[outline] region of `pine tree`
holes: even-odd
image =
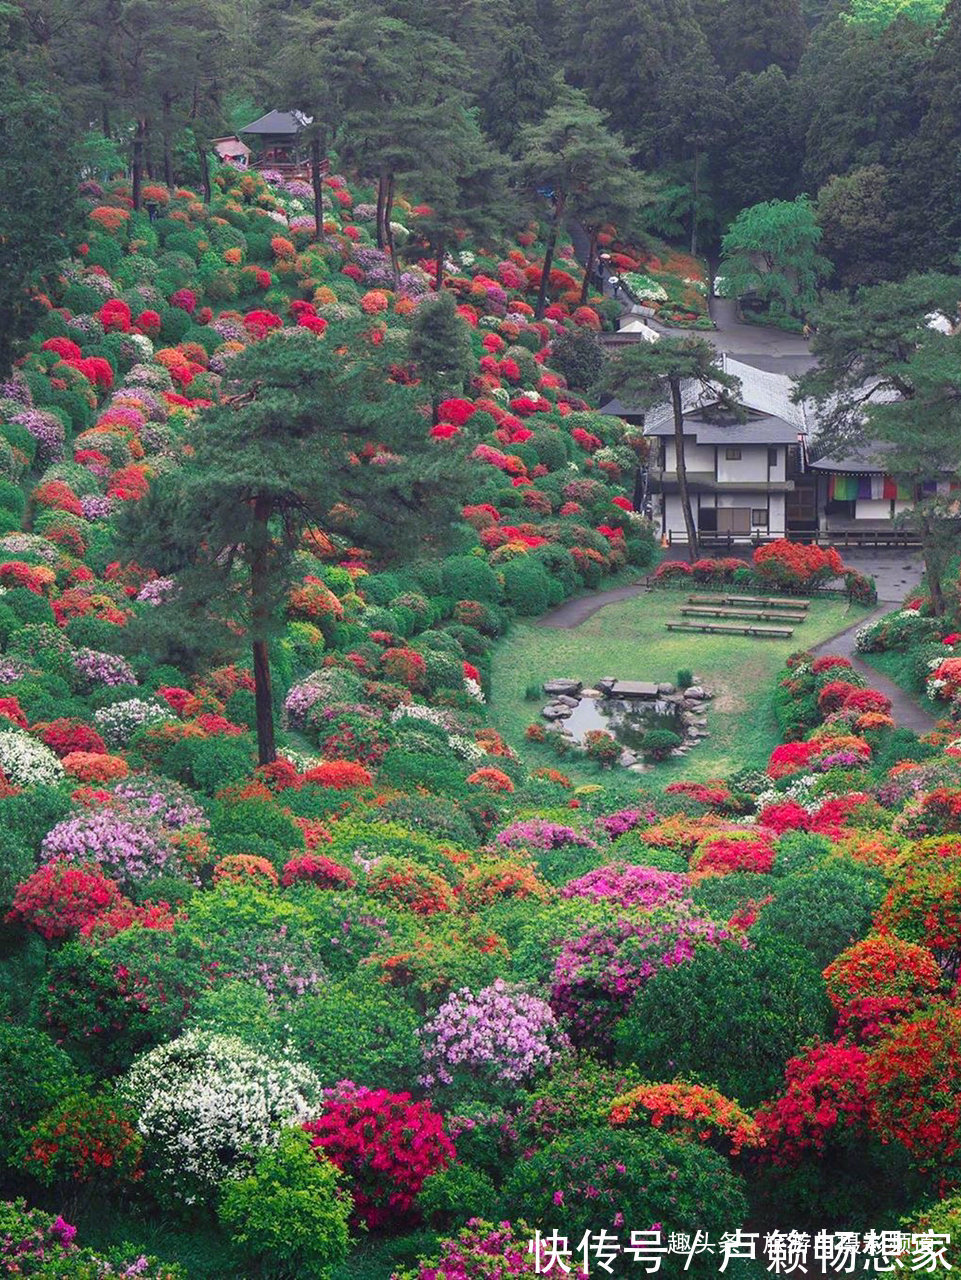
[[[203,418],[190,460],[160,486],[156,500],[130,513],[123,535],[134,555],[160,545],[177,549],[165,567],[176,572],[179,593],[172,607],[194,622],[201,611],[219,623],[242,630],[252,649],[260,762],[269,763],[276,757],[268,641],[282,626],[280,615],[290,587],[302,578],[295,557],[305,530],[316,522],[342,531],[366,546],[394,556],[427,537],[440,541],[455,515],[464,474],[456,444],[430,441],[412,389],[390,380],[390,356],[359,332],[348,333],[337,345],[303,329],[282,331],[238,354],[229,371],[230,394]]]
[[[417,369],[421,384],[430,395],[432,421],[436,423],[438,402],[448,393],[462,389],[471,368],[472,350],[468,325],[457,312],[455,299],[451,293],[443,292],[420,303],[412,318],[408,342],[408,356]]]
[[[683,402],[684,384],[695,382],[705,389],[712,388],[722,397],[729,398],[736,394],[740,381],[725,372],[714,348],[706,339],[691,336],[679,339],[663,339],[651,344],[643,342],[619,349],[605,370],[600,381],[604,389],[635,409],[649,408],[670,399],[673,412],[675,450],[679,496],[687,532],[690,560],[696,560],[699,554],[697,529],[691,506],[685,459]]]
[[[540,320],[545,310],[551,269],[559,231],[569,214],[576,216],[581,202],[595,220],[602,215],[598,212],[605,203],[614,211],[622,209],[629,192],[627,179],[631,169],[630,157],[621,138],[607,129],[604,115],[589,103],[584,93],[571,88],[558,79],[556,83],[557,100],[541,122],[523,129],[520,139],[521,167],[531,187],[551,190],[553,205],[535,315]]]

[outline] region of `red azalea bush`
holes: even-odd
[[[7,920],[20,922],[35,930],[48,941],[64,938],[83,929],[112,908],[127,903],[116,883],[110,879],[95,865],[73,863],[61,860],[49,863],[36,871],[17,887]]]
[[[862,713],[875,712],[887,715],[891,709],[891,701],[883,694],[877,690],[866,688],[859,688],[847,694],[841,704],[841,710],[854,710]]]
[[[876,935],[858,941],[841,953],[824,971],[828,994],[837,1014],[839,1030],[853,1032],[861,1039],[874,1039],[896,1019],[915,1013],[942,986],[943,975],[932,952],[926,948],[891,935]]]
[[[420,690],[424,687],[427,671],[426,661],[421,654],[410,648],[386,648],[380,659],[382,670],[387,679],[415,691]]]
[[[443,877],[420,864],[402,858],[383,858],[368,873],[367,890],[372,896],[383,899],[396,908],[409,910],[420,915],[430,915],[453,910],[456,906],[455,892]]]
[[[840,554],[835,549],[795,543],[782,538],[754,550],[753,558],[756,576],[765,584],[789,590],[807,588],[843,575],[844,567]]]
[[[416,1199],[427,1176],[443,1169],[456,1157],[455,1147],[446,1134],[442,1117],[426,1102],[414,1102],[408,1093],[392,1093],[385,1089],[366,1089],[346,1081],[325,1092],[326,1100],[322,1116],[304,1125],[314,1147],[347,1175],[357,1218],[370,1229],[410,1225],[418,1220]]]
[[[849,659],[840,655],[826,654],[815,658],[811,664],[811,669],[814,674],[820,674],[827,670],[842,669],[853,669],[853,664]]]
[[[42,1185],[53,1186],[68,1183],[76,1185],[101,1184],[107,1180],[119,1183],[138,1181],[141,1177],[140,1163],[143,1141],[136,1127],[136,1115],[109,1097],[96,1098],[81,1093],[60,1102],[22,1134],[18,1163]]]
[[[871,1057],[868,1069],[868,1087],[878,1129],[883,1141],[899,1140],[922,1166],[935,1170],[944,1178],[956,1180],[961,1139],[961,1008],[939,1003],[929,1010],[896,1025]]]
[[[476,770],[467,777],[466,782],[471,785],[480,786],[491,792],[498,792],[513,793],[515,788],[511,778],[501,770],[491,767],[483,767]]]
[[[746,872],[768,873],[772,868],[776,856],[770,833],[744,830],[727,832],[711,835],[699,842],[690,861],[690,870],[712,875],[726,875],[735,872]]]
[[[693,571],[692,565],[684,561],[662,561],[657,567],[654,574],[655,581],[664,582],[679,581],[683,582],[691,578]]]
[[[20,728],[27,728],[27,719],[16,697],[0,697],[0,719],[5,719]]]
[[[680,781],[669,784],[665,789],[667,794],[678,794],[683,795],[709,808],[718,808],[728,803],[732,799],[732,794],[724,782],[717,780],[712,780],[707,783]]]
[[[811,825],[811,816],[805,808],[792,799],[768,804],[760,811],[759,820],[762,825],[779,835],[790,830],[807,831]]]
[[[309,883],[321,889],[330,890],[346,890],[355,888],[357,883],[356,876],[346,867],[329,858],[313,853],[309,853],[291,859],[284,865],[282,875],[282,884],[285,888],[298,883]]]
[[[868,1081],[869,1057],[862,1048],[841,1042],[810,1045],[787,1063],[785,1074],[785,1091],[781,1097],[763,1105],[756,1115],[761,1135],[761,1157],[779,1166],[795,1166],[811,1155],[822,1158],[839,1136],[866,1135],[872,1120]]]
[[[372,775],[363,765],[355,761],[339,759],[322,763],[307,770],[303,775],[303,782],[339,790],[370,786],[373,780]]]
[[[826,716],[840,709],[852,694],[866,692],[848,680],[835,679],[823,686],[818,696],[818,708],[822,715]]]
[[[757,1147],[762,1142],[758,1124],[738,1103],[727,1098],[716,1089],[680,1080],[638,1086],[612,1100],[608,1120],[613,1127],[629,1124],[637,1116],[643,1116],[650,1124],[686,1139],[720,1146],[726,1155],[737,1156],[743,1150]]]

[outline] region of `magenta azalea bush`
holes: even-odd
[[[686,874],[661,871],[650,867],[612,864],[598,868],[570,882],[561,889],[561,896],[565,898],[581,897],[609,901],[611,905],[624,908],[635,907],[650,909],[674,904],[689,903],[690,882]]]

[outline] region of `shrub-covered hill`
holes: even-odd
[[[370,191],[329,178],[332,217],[317,245],[303,190],[224,172],[213,204],[158,188],[155,222],[131,213],[125,191],[91,189],[87,239],[61,275],[31,350],[3,391],[0,595],[0,1136],[0,1263],[7,1274],[59,1277],[478,1277],[534,1273],[533,1231],[630,1239],[630,1230],[710,1235],[690,1274],[716,1275],[722,1234],[744,1227],[908,1232],[955,1223],[954,1201],[928,1206],[957,1182],[961,1129],[956,973],[961,949],[961,748],[949,723],[923,743],[900,730],[844,661],[798,655],[780,678],[776,699],[786,739],[763,771],[662,788],[598,769],[596,784],[576,788],[558,769],[527,770],[485,721],[490,651],[514,614],[533,614],[612,571],[651,563],[651,536],[628,499],[642,443],[567,388],[553,352],[564,336],[598,329],[608,303],[581,307],[575,270],[558,269],[543,322],[530,314],[539,275],[536,227],[496,255],[464,242],[443,271],[471,345],[468,377],[421,417],[426,447],[464,449],[468,492],[450,554],[381,562],[334,520],[305,534],[272,652],[279,760],[256,766],[253,681],[242,640],[214,655],[160,635],[177,583],[125,554],[116,521],[184,462],[238,352],[295,328],[359,361],[387,347],[397,386],[417,386],[407,335],[436,264],[414,258],[420,208],[397,203],[410,251],[399,278],[371,240]],[[744,1277],[767,1272],[759,1238],[757,1265],[739,1260]],[[632,1257],[618,1251],[613,1274],[631,1274]]]

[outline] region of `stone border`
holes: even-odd
[[[562,722],[570,717],[583,700],[595,701],[606,698],[640,702],[658,699],[675,705],[679,710],[680,726],[685,741],[671,752],[673,758],[683,758],[691,749],[710,736],[707,726],[706,703],[715,696],[696,682],[684,690],[678,690],[673,683],[648,683],[619,681],[616,677],[605,677],[597,682],[597,687],[585,689],[579,680],[564,678],[551,679],[542,685],[543,692],[549,695],[550,701],[542,708],[541,716],[550,722],[553,732],[569,735]],[[621,752],[620,765],[635,772],[645,772],[657,766],[643,761],[637,752],[626,748]]]

